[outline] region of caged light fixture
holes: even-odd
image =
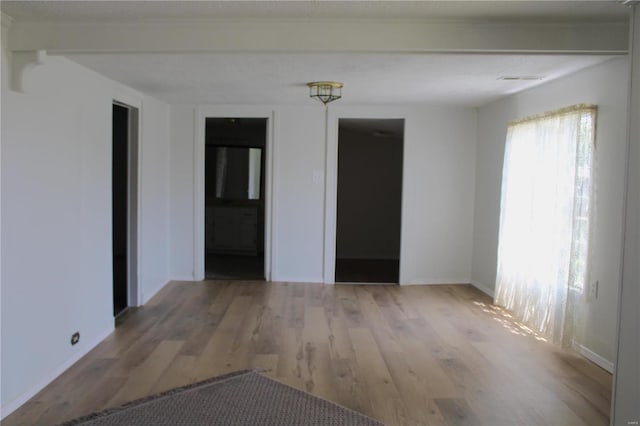
[[[322,81],[318,82],[311,82],[307,84],[310,90],[310,97],[320,100],[325,106],[330,102],[340,99],[342,96],[342,89],[344,85],[343,83],[330,81]]]

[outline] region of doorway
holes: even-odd
[[[205,121],[205,279],[250,280],[265,280],[265,177],[267,126],[267,118],[218,118],[208,117]]]
[[[340,119],[338,123],[338,157],[335,282],[399,283],[401,219],[404,125],[404,119]]]
[[[112,257],[113,279],[113,311],[114,317],[121,315],[130,306],[137,305],[137,189],[138,139],[138,109],[126,105],[114,102],[112,106]]]

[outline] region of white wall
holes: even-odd
[[[640,119],[640,48],[640,6],[635,5],[633,14],[632,55],[630,106],[628,171],[626,195],[627,199],[624,259],[624,265],[619,308],[620,312],[618,351],[614,387],[614,395],[612,425],[621,426],[640,422],[640,362],[640,315],[638,306],[640,299]]]
[[[273,237],[274,256],[273,281],[282,281],[323,282],[324,196],[324,181],[314,182],[313,177],[314,171],[324,171],[325,155],[324,110],[321,105],[313,104],[305,107],[281,107],[276,114],[277,122],[274,183],[276,187],[276,196],[274,204],[274,224]]]
[[[1,239],[2,233],[2,210],[2,195],[1,197],[2,179],[1,167],[2,161],[2,137],[0,134],[0,407],[2,407],[3,395],[1,382],[2,374],[2,330],[1,330],[3,314],[2,313],[2,306],[4,305],[2,296],[3,292],[3,287],[2,280],[4,275],[2,271],[2,243]],[[10,23],[5,21],[8,19],[3,16],[0,16],[1,21],[0,28],[0,88],[4,88],[8,86],[9,83],[7,61],[7,44],[9,28]],[[2,102],[0,102],[0,116],[1,118],[3,108],[2,106]],[[0,414],[0,419],[2,418],[2,414]]]
[[[169,207],[171,201],[169,195],[169,136],[170,132],[169,123],[169,106],[151,97],[145,96],[142,101],[141,142],[139,161],[139,174],[140,178],[139,187],[139,234],[140,248],[139,265],[141,289],[141,302],[145,303],[169,281],[169,262],[170,258],[169,233]]]
[[[621,249],[624,190],[624,175],[627,96],[628,58],[622,57],[614,59],[572,75],[486,105],[479,109],[478,120],[478,134],[472,280],[479,286],[493,292],[496,276],[497,253],[502,167],[507,124],[509,120],[539,113],[579,103],[593,103],[599,106],[597,126],[594,181],[595,185],[595,202],[592,243],[591,281],[599,281],[599,297],[589,302],[585,313],[586,329],[582,345],[609,363],[613,362],[615,351],[615,331]]]
[[[194,280],[194,210],[194,172],[193,168],[194,160],[195,118],[196,108],[189,106],[172,106],[170,108],[170,201],[170,245],[171,249],[170,264],[170,278],[178,280]]]
[[[2,80],[2,237],[2,298],[2,415],[6,416],[83,355],[113,330],[111,248],[111,107],[114,96],[124,95],[138,101],[141,107],[140,223],[140,263],[139,280],[144,298],[148,298],[167,282],[167,186],[168,182],[166,125],[168,109],[165,105],[104,78],[62,57],[49,57],[45,65],[35,68],[26,81],[27,93],[16,93]],[[71,333],[79,330],[81,338],[79,345],[70,346]],[[1,68],[4,77],[9,73],[4,48]]]
[[[332,107],[329,119],[337,123],[337,117],[352,118],[406,118],[404,162],[401,275],[403,284],[469,282],[470,276],[474,186],[476,113],[473,109],[428,107]],[[273,281],[332,282],[333,277],[323,277],[325,225],[325,188],[322,174],[325,169],[325,124],[324,110],[321,105],[314,104],[307,106],[274,106],[273,169],[274,176],[273,233]],[[171,106],[171,244],[172,250],[171,277],[183,279],[193,279],[194,249],[194,186],[193,147],[196,108],[191,106]],[[330,129],[330,141],[334,146],[338,137]],[[335,161],[329,162],[330,172],[335,173]],[[230,106],[234,113],[241,112],[242,107]],[[218,106],[217,111],[224,111],[225,106]],[[319,171],[320,179],[314,180]]]
[[[477,115],[474,109],[426,107],[410,112],[405,123],[405,136],[401,260],[401,284],[470,283],[472,248]]]

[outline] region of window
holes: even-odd
[[[595,136],[596,106],[578,105],[554,112],[510,123],[507,132],[503,172],[496,294],[496,304],[506,307],[520,320],[557,343],[571,346],[579,321],[582,295],[588,276],[588,262],[592,183],[592,164]]]

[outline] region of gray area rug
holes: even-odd
[[[382,426],[382,423],[351,410],[280,383],[264,376],[253,370],[247,370],[218,377],[128,403],[122,406],[66,422],[63,426],[80,425],[223,425],[227,426],[264,425]]]

